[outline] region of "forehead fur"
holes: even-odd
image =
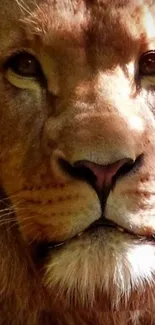
[[[54,47],[60,49],[61,47],[65,48],[78,47],[86,49],[89,49],[89,54],[92,49],[91,61],[95,51],[98,56],[97,61],[104,55],[108,55],[113,53],[117,61],[117,55],[128,61],[132,57],[132,53],[139,50],[139,44],[148,43],[146,23],[150,21],[150,16],[154,10],[154,1],[146,0],[75,0],[42,0],[32,6],[32,2],[24,2],[20,0],[16,0],[24,15],[22,21],[27,32],[28,38],[32,39],[33,37],[37,36],[37,40],[40,39],[43,44],[49,47],[54,43]],[[130,52],[131,57],[126,59]],[[30,13],[29,12],[29,6],[31,6]]]
[[[154,10],[154,1],[148,0],[56,0],[37,0],[33,1],[29,0],[1,0],[0,7],[0,30],[8,29],[8,39],[2,36],[6,33],[0,32],[0,41],[5,54],[5,47],[9,42],[18,48],[18,44],[28,41],[31,47],[32,44],[40,44],[48,48],[53,47],[56,53],[61,53],[61,49],[80,48],[84,49],[85,53],[90,56],[88,59],[94,65],[95,57],[94,52],[97,56],[96,61],[103,60],[103,55],[108,58],[110,54],[118,63],[118,57],[127,62],[132,58],[132,55],[139,52],[139,47],[148,42],[146,32],[146,22],[150,22],[150,16]],[[3,28],[1,28],[1,21],[3,24]],[[152,37],[155,36],[154,29]],[[108,65],[105,58],[105,65]],[[5,16],[5,26],[4,23],[4,14]],[[12,28],[9,27],[12,22]]]
[[[126,19],[128,15],[130,18],[138,18],[142,13],[142,12],[150,7],[151,9],[151,1],[131,0],[116,0],[118,1],[110,0],[98,0],[100,1],[92,0],[72,0],[74,1],[66,0],[61,0],[57,1],[51,0],[43,0],[38,2],[33,5],[33,3],[29,4],[29,0],[25,2],[19,0],[15,0],[17,4],[25,16],[25,20],[29,25],[31,31],[36,34],[48,32],[48,30],[53,28],[58,31],[65,29],[70,29],[76,25],[76,29],[73,30],[75,34],[78,28],[92,29],[94,27],[102,28],[103,33],[103,37],[105,37],[104,28],[105,30],[108,24],[112,28],[120,19],[124,12],[125,12]]]

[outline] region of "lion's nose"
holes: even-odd
[[[92,178],[94,184],[96,188],[99,192],[105,188],[110,188],[113,184],[117,177],[125,175],[130,170],[132,169],[134,162],[132,159],[127,159],[125,158],[108,165],[105,166],[99,165],[89,161],[80,161],[76,162],[74,166],[79,174],[81,173],[83,179],[85,178],[88,182],[92,183]]]

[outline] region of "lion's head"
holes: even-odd
[[[155,287],[154,283],[155,267],[155,131],[154,107],[155,101],[155,6],[153,1],[103,0],[99,1],[39,0],[35,3],[29,0],[21,1],[0,0],[0,108],[1,112],[0,125],[0,165],[1,187],[3,191],[3,202],[2,220],[18,225],[20,241],[33,252],[32,261],[39,275],[40,282],[45,287],[53,305],[63,302],[66,309],[74,308],[84,314],[85,310],[100,313],[107,311],[138,310],[146,310],[152,314],[155,302]],[[10,202],[11,217],[5,216],[4,207],[8,197]]]

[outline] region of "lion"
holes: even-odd
[[[155,94],[155,2],[150,0],[1,0],[0,5],[0,186],[0,325],[155,325],[155,319]]]

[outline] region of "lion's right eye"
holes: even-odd
[[[18,88],[29,89],[39,89],[40,85],[40,82],[42,82],[46,79],[44,79],[44,75],[42,71],[41,66],[37,59],[31,54],[27,52],[19,52],[10,57],[4,65],[5,71],[5,76],[8,81],[14,86]]]
[[[22,53],[18,53],[9,59],[6,64],[7,69],[9,69],[16,74],[23,77],[28,78],[38,79],[41,73],[41,68],[39,63],[36,58],[32,55],[26,52],[20,52]]]
[[[155,50],[151,50],[147,52],[146,52],[140,57],[139,64],[139,75],[143,77],[144,76],[148,76],[155,75]]]

